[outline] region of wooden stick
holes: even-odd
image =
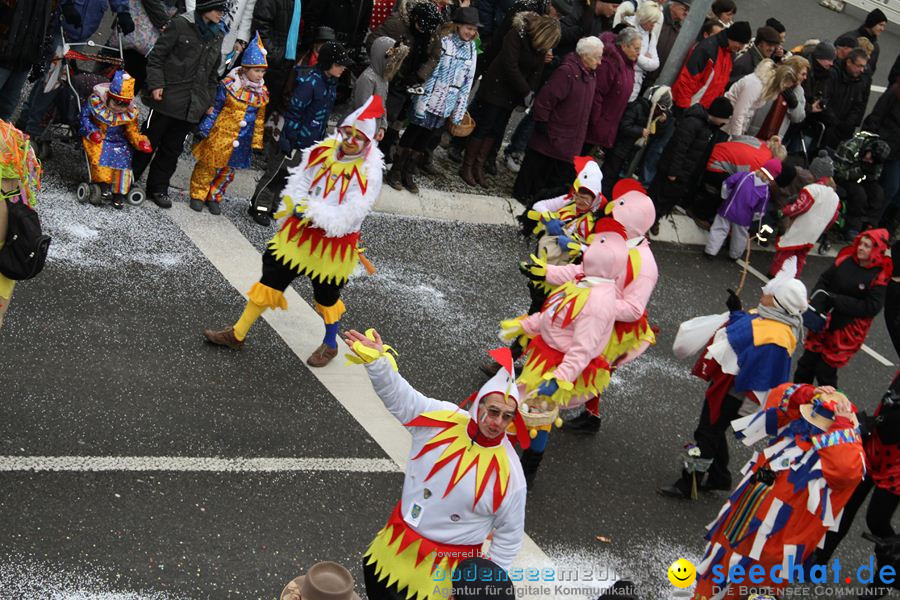
[[[747,242],[747,246],[744,259],[744,264],[742,273],[740,281],[735,293],[739,297],[745,284],[748,272],[749,264],[749,258],[750,256],[752,243],[754,238],[753,237],[749,237]]]

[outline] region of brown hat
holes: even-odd
[[[770,26],[764,26],[757,29],[756,36],[756,42],[759,43],[760,41],[772,44],[777,44],[781,43],[781,40],[779,32]]]
[[[360,600],[359,596],[354,592],[354,582],[349,570],[334,562],[325,561],[314,564],[310,567],[305,575],[297,577],[288,583],[281,593],[280,600]]]

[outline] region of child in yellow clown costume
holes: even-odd
[[[450,579],[456,565],[467,558],[480,556],[483,544],[493,532],[487,557],[505,570],[510,568],[523,543],[526,493],[523,474],[514,448],[505,431],[515,421],[522,446],[527,447],[529,441],[518,409],[519,391],[515,381],[512,357],[507,347],[490,352],[504,367],[469,399],[473,402],[468,411],[453,403],[429,398],[418,392],[399,374],[393,357],[375,330],[370,330],[364,335],[352,330],[343,337],[355,354],[347,356],[351,362],[364,364],[374,390],[390,413],[409,429],[412,440],[400,501],[365,553],[363,563],[367,596],[384,600],[425,600],[449,597],[450,588],[459,586]]]
[[[133,147],[144,153],[153,152],[148,138],[140,133],[138,124],[139,110],[133,101],[135,81],[126,71],[119,70],[115,73],[111,82],[96,85],[82,109],[80,116],[80,133],[90,167],[90,181],[101,185],[103,196],[111,196],[112,205],[117,209],[122,209],[133,180],[132,167]]]
[[[244,52],[240,66],[233,69],[219,84],[212,112],[204,117],[198,127],[197,135],[203,139],[195,147],[193,152],[197,160],[190,182],[190,207],[199,213],[205,204],[212,214],[219,215],[221,211],[220,203],[228,186],[234,179],[235,170],[239,168],[249,168],[253,149],[262,150],[265,118],[265,108],[269,100],[269,94],[263,80],[267,67],[266,51],[257,33]]]
[[[524,336],[530,338],[525,354],[525,364],[518,381],[527,394],[536,393],[551,404],[562,407],[576,407],[601,394],[609,383],[610,367],[603,353],[610,341],[616,318],[617,280],[625,270],[628,256],[624,228],[613,219],[603,219],[598,222],[592,243],[584,253],[581,275],[556,289],[548,298],[541,312],[501,322],[501,339]],[[530,448],[522,454],[522,463],[529,489],[543,456],[549,436],[549,425],[538,429]]]
[[[339,322],[346,308],[340,298],[341,290],[361,258],[358,246],[361,225],[381,192],[383,157],[374,141],[380,117],[384,114],[382,99],[376,95],[344,119],[334,134],[304,151],[302,162],[291,171],[282,196],[286,210],[278,216],[286,216],[279,231],[270,241],[262,259],[262,277],[250,290],[244,312],[234,326],[219,331],[207,330],[203,334],[210,343],[240,349],[252,324],[269,308],[288,308],[283,292],[297,276],[307,276],[312,284],[316,311],[322,316],[325,326],[325,335],[322,343],[306,361],[312,367],[324,367],[336,356]]]

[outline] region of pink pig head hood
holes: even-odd
[[[637,191],[628,191],[608,204],[606,208],[606,213],[622,224],[629,239],[644,236],[654,223],[656,216],[654,204],[647,194]]]
[[[614,280],[625,270],[628,256],[628,250],[625,239],[625,230],[621,224],[612,219],[604,218],[599,221],[595,227],[595,237],[583,255],[582,265],[585,278],[593,277]]]

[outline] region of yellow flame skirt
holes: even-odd
[[[359,262],[358,242],[360,235],[358,231],[339,237],[328,237],[323,230],[314,226],[309,219],[289,216],[280,230],[268,243],[268,247],[276,258],[299,275],[304,275],[323,283],[344,284]]]
[[[579,398],[588,399],[602,394],[608,385],[610,378],[610,369],[609,364],[605,356],[601,354],[592,360],[573,383],[572,389],[566,390],[562,385],[550,399],[551,403],[566,407],[572,401]],[[518,383],[524,385],[528,392],[537,388],[543,383],[545,374],[553,372],[557,366],[563,362],[565,353],[550,346],[539,335],[531,340],[526,351],[526,358],[522,373],[518,379]]]
[[[652,345],[656,342],[655,335],[649,323],[646,311],[639,320],[632,322],[616,322],[614,329],[603,355],[609,364],[613,364],[616,360],[645,343]]]
[[[407,600],[426,600],[445,597],[434,593],[436,588],[453,588],[451,575],[458,563],[467,558],[481,556],[481,545],[454,545],[431,541],[413,530],[404,520],[401,513],[401,503],[397,503],[385,527],[378,532],[364,556],[367,565],[375,564],[375,574],[380,582],[387,578],[386,587],[396,583],[401,593],[405,590]]]

